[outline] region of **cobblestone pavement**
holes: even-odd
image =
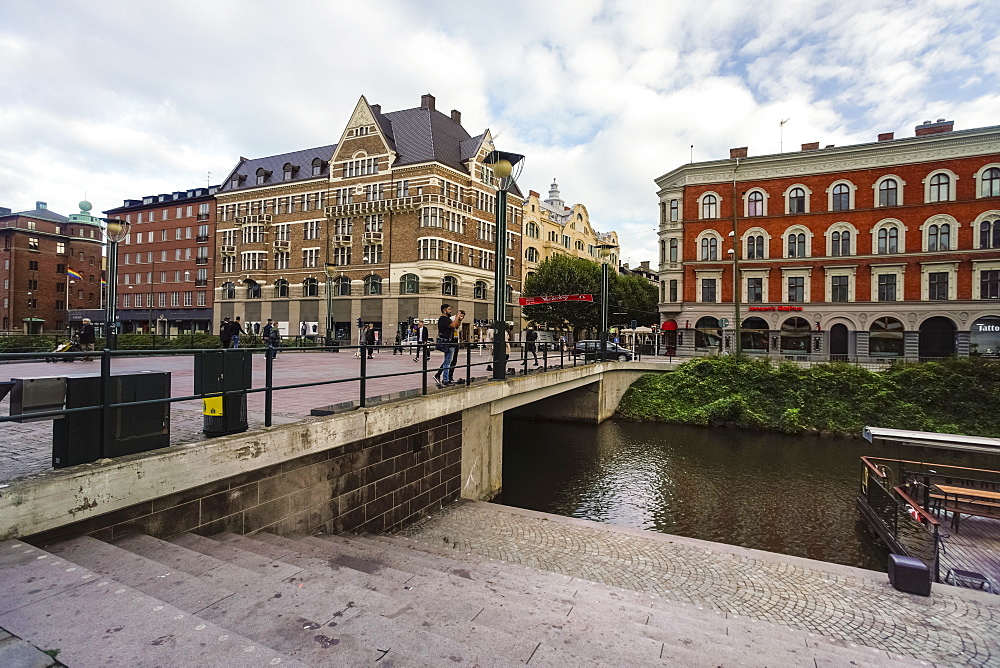
[[[40,421],[22,424],[12,422],[0,423],[0,481],[9,480],[51,469],[52,421]],[[273,372],[274,385],[288,385],[360,376],[360,360],[349,351],[334,352],[285,350],[276,357]],[[310,412],[313,408],[359,400],[360,386],[356,380],[328,385],[279,391],[273,393],[272,424],[283,424],[311,419]],[[370,398],[420,388],[422,364],[413,362],[412,354],[408,350],[396,355],[389,348],[379,350],[367,364],[366,396]],[[175,397],[194,395],[194,362],[191,356],[160,356],[136,358],[117,357],[112,360],[112,374],[143,370],[166,371],[171,372],[171,394]],[[67,363],[0,363],[0,379],[100,373],[100,361]],[[208,439],[202,432],[201,400],[173,403],[171,407],[171,446],[193,443]],[[250,429],[263,429],[265,396],[262,392],[248,395],[248,421]],[[472,378],[482,378],[491,374],[486,369],[489,351],[473,350],[470,358]],[[264,387],[265,359],[259,353],[253,359],[253,387]],[[442,354],[433,352],[428,365],[428,392],[437,391],[431,375],[442,362]],[[463,350],[455,376],[464,379],[466,357]],[[0,402],[0,415],[9,415],[10,396]],[[369,376],[401,373],[413,374],[374,379]],[[572,364],[572,359],[565,357],[566,364]]]
[[[765,621],[942,665],[1000,666],[1000,597],[935,584],[931,597],[910,596],[890,587],[885,574],[777,554],[482,503],[459,502],[404,531],[403,535],[436,546],[451,546],[462,552],[655,595],[654,606],[698,605],[720,613]]]

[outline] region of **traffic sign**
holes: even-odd
[[[721,318],[720,317],[719,322],[720,327],[725,328],[729,326],[730,322],[731,321],[727,318]]]

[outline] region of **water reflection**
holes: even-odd
[[[645,423],[609,422],[599,426],[571,425],[522,420],[509,416],[505,420],[503,503],[513,506],[862,567],[884,570],[885,554],[859,519],[855,507],[862,454],[875,454],[864,441],[804,437]]]

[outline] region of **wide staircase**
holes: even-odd
[[[623,666],[822,666],[929,665],[923,662],[781,626],[668,602],[649,594],[463,553],[435,538],[433,543],[392,535],[250,536],[181,534],[165,540],[138,534],[106,542],[86,535],[41,548],[16,540],[0,542],[0,627],[43,650],[58,650],[58,660],[68,666],[407,666]]]

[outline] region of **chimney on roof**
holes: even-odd
[[[47,208],[47,203],[43,201],[36,201],[36,209],[41,210],[46,210]]]
[[[451,118],[454,123],[461,125],[461,111],[453,109],[451,112]]]
[[[529,190],[529,197],[532,196],[539,198],[541,197],[539,193],[533,190]]]
[[[948,121],[942,118],[935,122],[927,121],[915,128],[915,136],[922,136],[949,132],[953,131],[954,121]]]
[[[832,144],[828,144],[830,145],[826,145],[825,148],[832,148],[836,145]]]
[[[730,159],[741,158],[746,158],[748,153],[748,147],[741,147],[737,148],[730,148]]]
[[[812,142],[810,143],[804,143],[800,146],[802,151],[817,150],[819,149],[819,142]]]
[[[372,110],[375,114],[381,114],[381,105],[379,104],[374,104],[370,106]]]
[[[886,141],[890,141],[894,139],[894,132],[888,132],[886,133],[880,133],[878,136],[878,142]]]
[[[427,109],[431,110],[431,111],[435,110],[435,97],[430,94],[425,94],[421,96],[421,103],[420,108]]]

